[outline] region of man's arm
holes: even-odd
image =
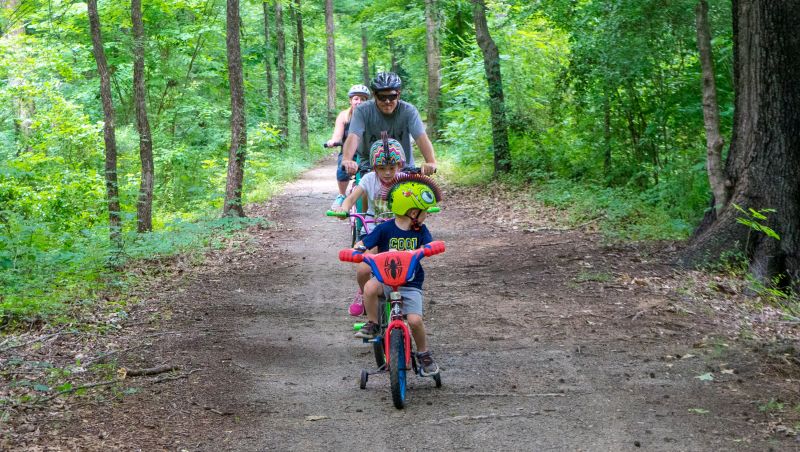
[[[432,175],[436,170],[436,163],[434,149],[432,144],[426,133],[423,133],[416,138],[415,141],[425,161],[425,162],[422,166],[422,173],[425,175]]]
[[[358,164],[354,160],[354,155],[359,144],[360,138],[357,134],[350,133],[344,143],[343,150],[342,166],[344,166],[348,174],[355,174],[358,168]]]

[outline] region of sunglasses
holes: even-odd
[[[387,94],[383,95],[379,94],[376,94],[376,99],[383,102],[391,102],[396,100],[399,96],[400,95],[396,93],[394,94]]]

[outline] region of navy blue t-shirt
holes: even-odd
[[[432,237],[427,227],[423,224],[419,231],[409,230],[403,230],[396,226],[394,218],[393,219],[380,224],[373,229],[372,232],[363,238],[363,244],[369,250],[377,245],[379,253],[393,249],[402,251],[405,250],[415,250],[432,241]],[[424,271],[421,265],[419,265],[413,279],[406,284],[406,287],[414,287],[421,290],[424,279]]]

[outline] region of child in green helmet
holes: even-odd
[[[398,177],[385,193],[390,210],[395,214],[395,218],[379,225],[363,239],[363,246],[369,249],[376,247],[378,252],[393,250],[415,250],[432,241],[432,236],[424,223],[429,208],[434,207],[441,198],[441,192],[433,181],[425,176],[415,175],[403,175]],[[416,271],[413,279],[399,289],[404,299],[403,308],[415,342],[422,376],[430,376],[439,372],[439,367],[435,362],[428,347],[423,318],[423,305],[422,287],[424,279],[424,269],[420,266]],[[373,339],[378,331],[378,299],[380,295],[387,296],[391,289],[374,278],[368,280],[364,286],[364,300],[368,321],[354,336],[361,338]]]

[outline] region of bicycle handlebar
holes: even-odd
[[[332,148],[342,146],[343,143],[341,142],[335,142],[329,146],[327,143],[327,142],[322,144],[323,148]]]
[[[329,210],[327,211],[326,212],[326,216],[333,217],[338,217],[345,218],[349,216],[349,212],[343,211],[339,212],[337,211]]]
[[[347,217],[351,216],[351,212],[342,211],[338,211],[328,210],[325,214],[326,216],[331,217],[347,218]],[[435,206],[427,209],[427,213],[437,213],[441,211],[440,207]],[[373,215],[367,214],[362,214],[365,215],[371,216]],[[391,214],[387,212],[386,214]]]

